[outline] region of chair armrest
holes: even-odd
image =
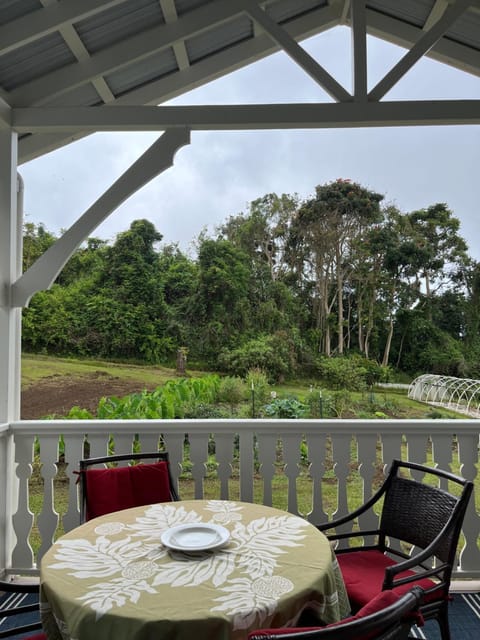
[[[370,510],[381,498],[386,491],[387,485],[384,483],[376,493],[366,502],[358,508],[347,515],[323,524],[316,525],[319,530],[323,532],[337,527],[356,519],[357,517]]]

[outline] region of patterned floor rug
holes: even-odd
[[[22,605],[31,604],[38,602],[38,595],[34,594],[4,594],[0,596],[0,630],[5,631],[21,624],[27,624],[35,622],[39,619],[39,614],[34,612],[32,613],[24,614],[21,616],[2,616],[1,609],[4,607],[17,607]],[[31,632],[27,634],[8,636],[9,640],[18,640],[37,632]]]
[[[466,593],[462,594],[455,594],[449,608],[449,620],[452,640],[473,640],[480,639],[480,593]],[[441,636],[438,624],[432,620],[428,620],[421,629],[413,628],[411,635],[416,638],[424,640],[441,640]]]

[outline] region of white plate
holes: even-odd
[[[230,536],[230,532],[225,528],[219,525],[202,523],[191,523],[187,524],[179,525],[162,532],[161,541],[163,545],[171,549],[189,552],[207,550],[219,548],[227,542]]]

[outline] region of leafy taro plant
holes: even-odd
[[[296,419],[304,417],[309,407],[295,398],[276,398],[270,403],[264,406],[263,410],[266,416],[282,419]]]

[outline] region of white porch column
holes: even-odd
[[[9,131],[0,131],[0,227],[3,231],[0,235],[0,424],[18,420],[20,416],[20,364],[21,342],[21,309],[11,308],[11,286],[21,274],[21,237],[22,229],[21,212],[17,211],[17,134]]]
[[[11,307],[11,285],[20,275],[22,254],[21,213],[17,207],[17,134],[3,129],[0,133],[0,227],[2,231],[0,235],[0,425],[6,425],[20,418],[20,399],[21,309]],[[10,555],[9,551],[12,547],[12,532],[11,519],[13,496],[12,484],[13,470],[13,438],[4,431],[0,436],[0,565],[0,571],[10,563]]]

